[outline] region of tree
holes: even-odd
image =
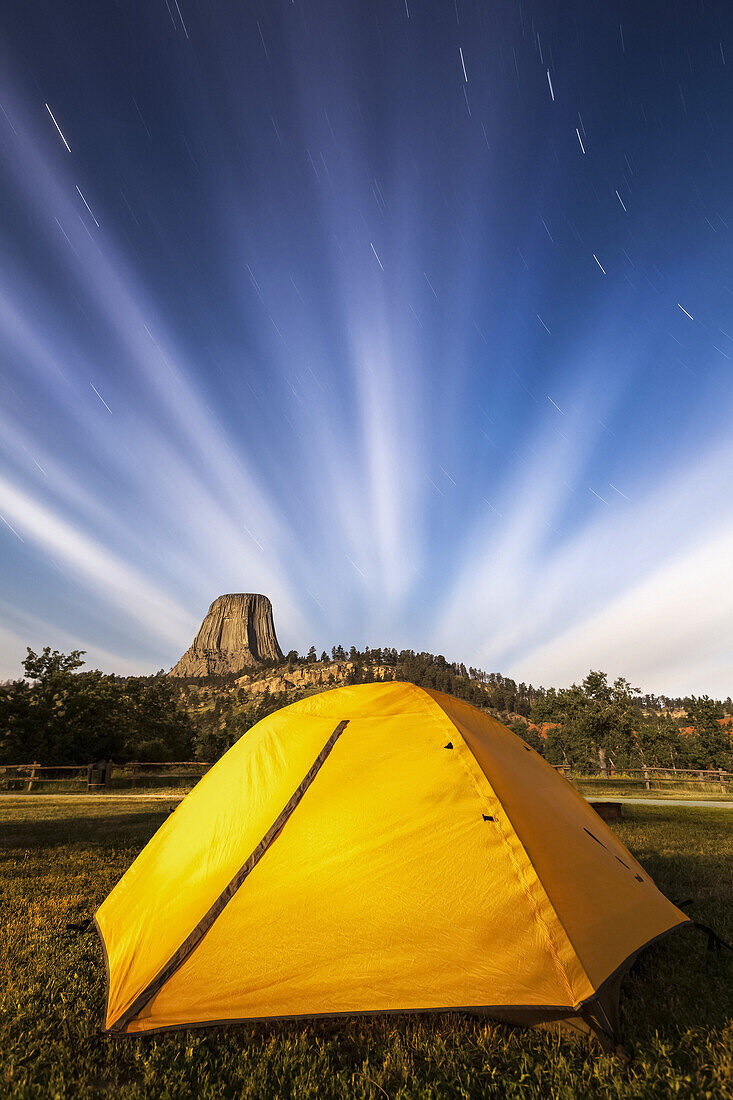
[[[82,658],[86,652],[82,650],[74,650],[69,655],[65,655],[56,650],[51,651],[50,647],[45,647],[41,654],[37,654],[27,646],[27,655],[22,663],[27,679],[38,682],[47,682],[54,677],[72,673],[85,664]]]
[[[684,750],[680,743],[680,732],[677,724],[667,712],[653,713],[645,715],[639,715],[636,719],[636,738],[640,763],[644,767],[648,766],[664,768],[682,766],[681,761],[684,757]]]
[[[609,756],[614,763],[620,758],[630,756],[634,742],[633,725],[633,701],[638,692],[622,677],[609,686],[606,673],[591,670],[580,685],[573,684],[570,688],[558,690],[551,689],[542,697],[536,699],[532,709],[532,719],[535,723],[558,722],[560,728],[548,733],[548,759],[553,763],[565,762],[593,770],[598,768],[603,776],[608,774]]]
[[[194,729],[189,715],[181,701],[177,688],[169,679],[151,678],[131,678],[123,683],[124,688],[118,711],[124,741],[123,750],[124,758],[145,761],[181,760],[190,758],[193,749]],[[228,709],[231,713],[232,701],[230,697]]]
[[[699,697],[691,697],[686,702],[687,719],[695,731],[697,743],[693,750],[696,766],[703,768],[721,768],[730,766],[732,753],[731,738],[728,730],[721,721],[725,716],[722,703],[711,699],[706,695]]]
[[[28,680],[16,680],[0,703],[0,728],[2,732],[2,758],[9,762],[27,762],[35,760],[51,764],[86,762],[95,757],[110,757],[123,746],[118,713],[118,691],[116,679],[95,671],[80,675],[76,672],[83,664],[83,651],[76,650],[67,656],[46,646],[40,655],[28,648],[23,665]]]
[[[176,759],[191,752],[193,729],[189,716],[180,703],[177,688],[166,678],[121,678],[94,670],[80,672],[83,650],[64,655],[47,647],[39,655],[29,649],[23,664],[27,679],[15,681],[0,698],[0,760],[22,763],[36,761],[47,764],[73,764],[113,758],[121,761],[133,759]]]
[[[308,651],[307,656],[307,663],[317,663],[317,655],[316,650],[314,645],[311,645]]]

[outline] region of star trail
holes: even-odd
[[[733,659],[733,459],[731,367],[733,352],[733,123],[730,55],[733,15],[726,3],[530,3],[283,0],[250,3],[163,0],[95,5],[8,4],[0,15],[0,675],[17,677],[26,645],[86,649],[90,663],[123,673],[169,667],[186,647],[212,598],[232,590],[269,594],[283,649],[371,644],[428,650],[529,683],[565,684],[598,667],[652,692],[729,694]]]

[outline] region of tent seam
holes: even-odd
[[[502,809],[497,822],[502,842],[508,853],[521,887],[530,904],[535,919],[543,932],[570,1003],[574,1004],[575,1000],[566,968],[561,959],[548,924],[541,912],[539,904],[530,887],[525,874],[504,827],[504,818],[508,818],[500,799],[487,779],[493,801]],[[479,796],[483,799],[485,795],[462,758],[461,764],[471,780]],[[529,863],[529,858],[512,824],[512,831]],[[549,902],[545,888],[535,870],[535,876],[545,896]],[[556,918],[561,924],[553,907],[550,903]],[[467,744],[466,749],[470,752],[470,748]],[[563,925],[566,938],[569,941]]]
[[[590,986],[595,988],[550,898],[546,888],[530,859],[529,855],[492,784],[476,761],[492,797],[501,810],[498,821],[501,838],[508,852],[521,886],[530,903],[531,908],[537,922],[544,933],[549,949],[571,1004],[576,1005],[576,1001],[566,967],[561,958],[548,924],[540,910],[539,904],[532,891],[503,826],[504,816],[510,823],[512,832],[527,863],[531,869],[544,897],[564,935],[565,940]],[[468,752],[475,758],[461,731],[449,715],[432,696],[428,695],[433,705],[457,734]],[[459,758],[463,767],[479,797],[484,799],[485,795],[473,774],[459,754]]]
[[[311,767],[264,836],[214,902],[174,953],[108,1029],[111,1032],[123,1032],[129,1022],[152,1000],[199,945],[202,939],[214,924],[223,910],[267,851],[294,812],[314,780],[350,720],[346,719],[339,723],[318,754]]]

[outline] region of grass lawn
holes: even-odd
[[[733,1093],[733,955],[707,952],[702,934],[685,930],[645,952],[625,982],[622,1009],[628,1064],[601,1054],[582,1040],[497,1025],[458,1014],[392,1017],[267,1025],[244,1025],[111,1041],[100,1034],[104,981],[102,954],[95,934],[76,935],[65,932],[65,923],[89,917],[167,814],[166,803],[125,800],[106,803],[102,794],[96,802],[0,798],[0,1097],[251,1097],[343,1098],[514,1097],[730,1097]],[[672,900],[695,899],[688,912],[733,941],[733,816],[726,810],[633,806],[616,830]]]

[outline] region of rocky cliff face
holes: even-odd
[[[255,671],[246,674],[236,680],[237,687],[244,689],[249,696],[256,697],[265,693],[278,694],[294,690],[298,691],[318,687],[324,688],[340,686],[346,683],[350,674],[356,667],[355,663],[350,661],[335,661],[323,663],[300,664],[291,669],[286,667],[285,670],[276,669],[259,673]],[[395,679],[395,668],[373,664],[371,671],[375,681],[386,681]]]
[[[283,660],[283,655],[276,638],[271,601],[265,595],[248,593],[222,595],[212,603],[192,645],[168,674],[177,677],[193,677],[216,676],[239,672],[264,660]]]

